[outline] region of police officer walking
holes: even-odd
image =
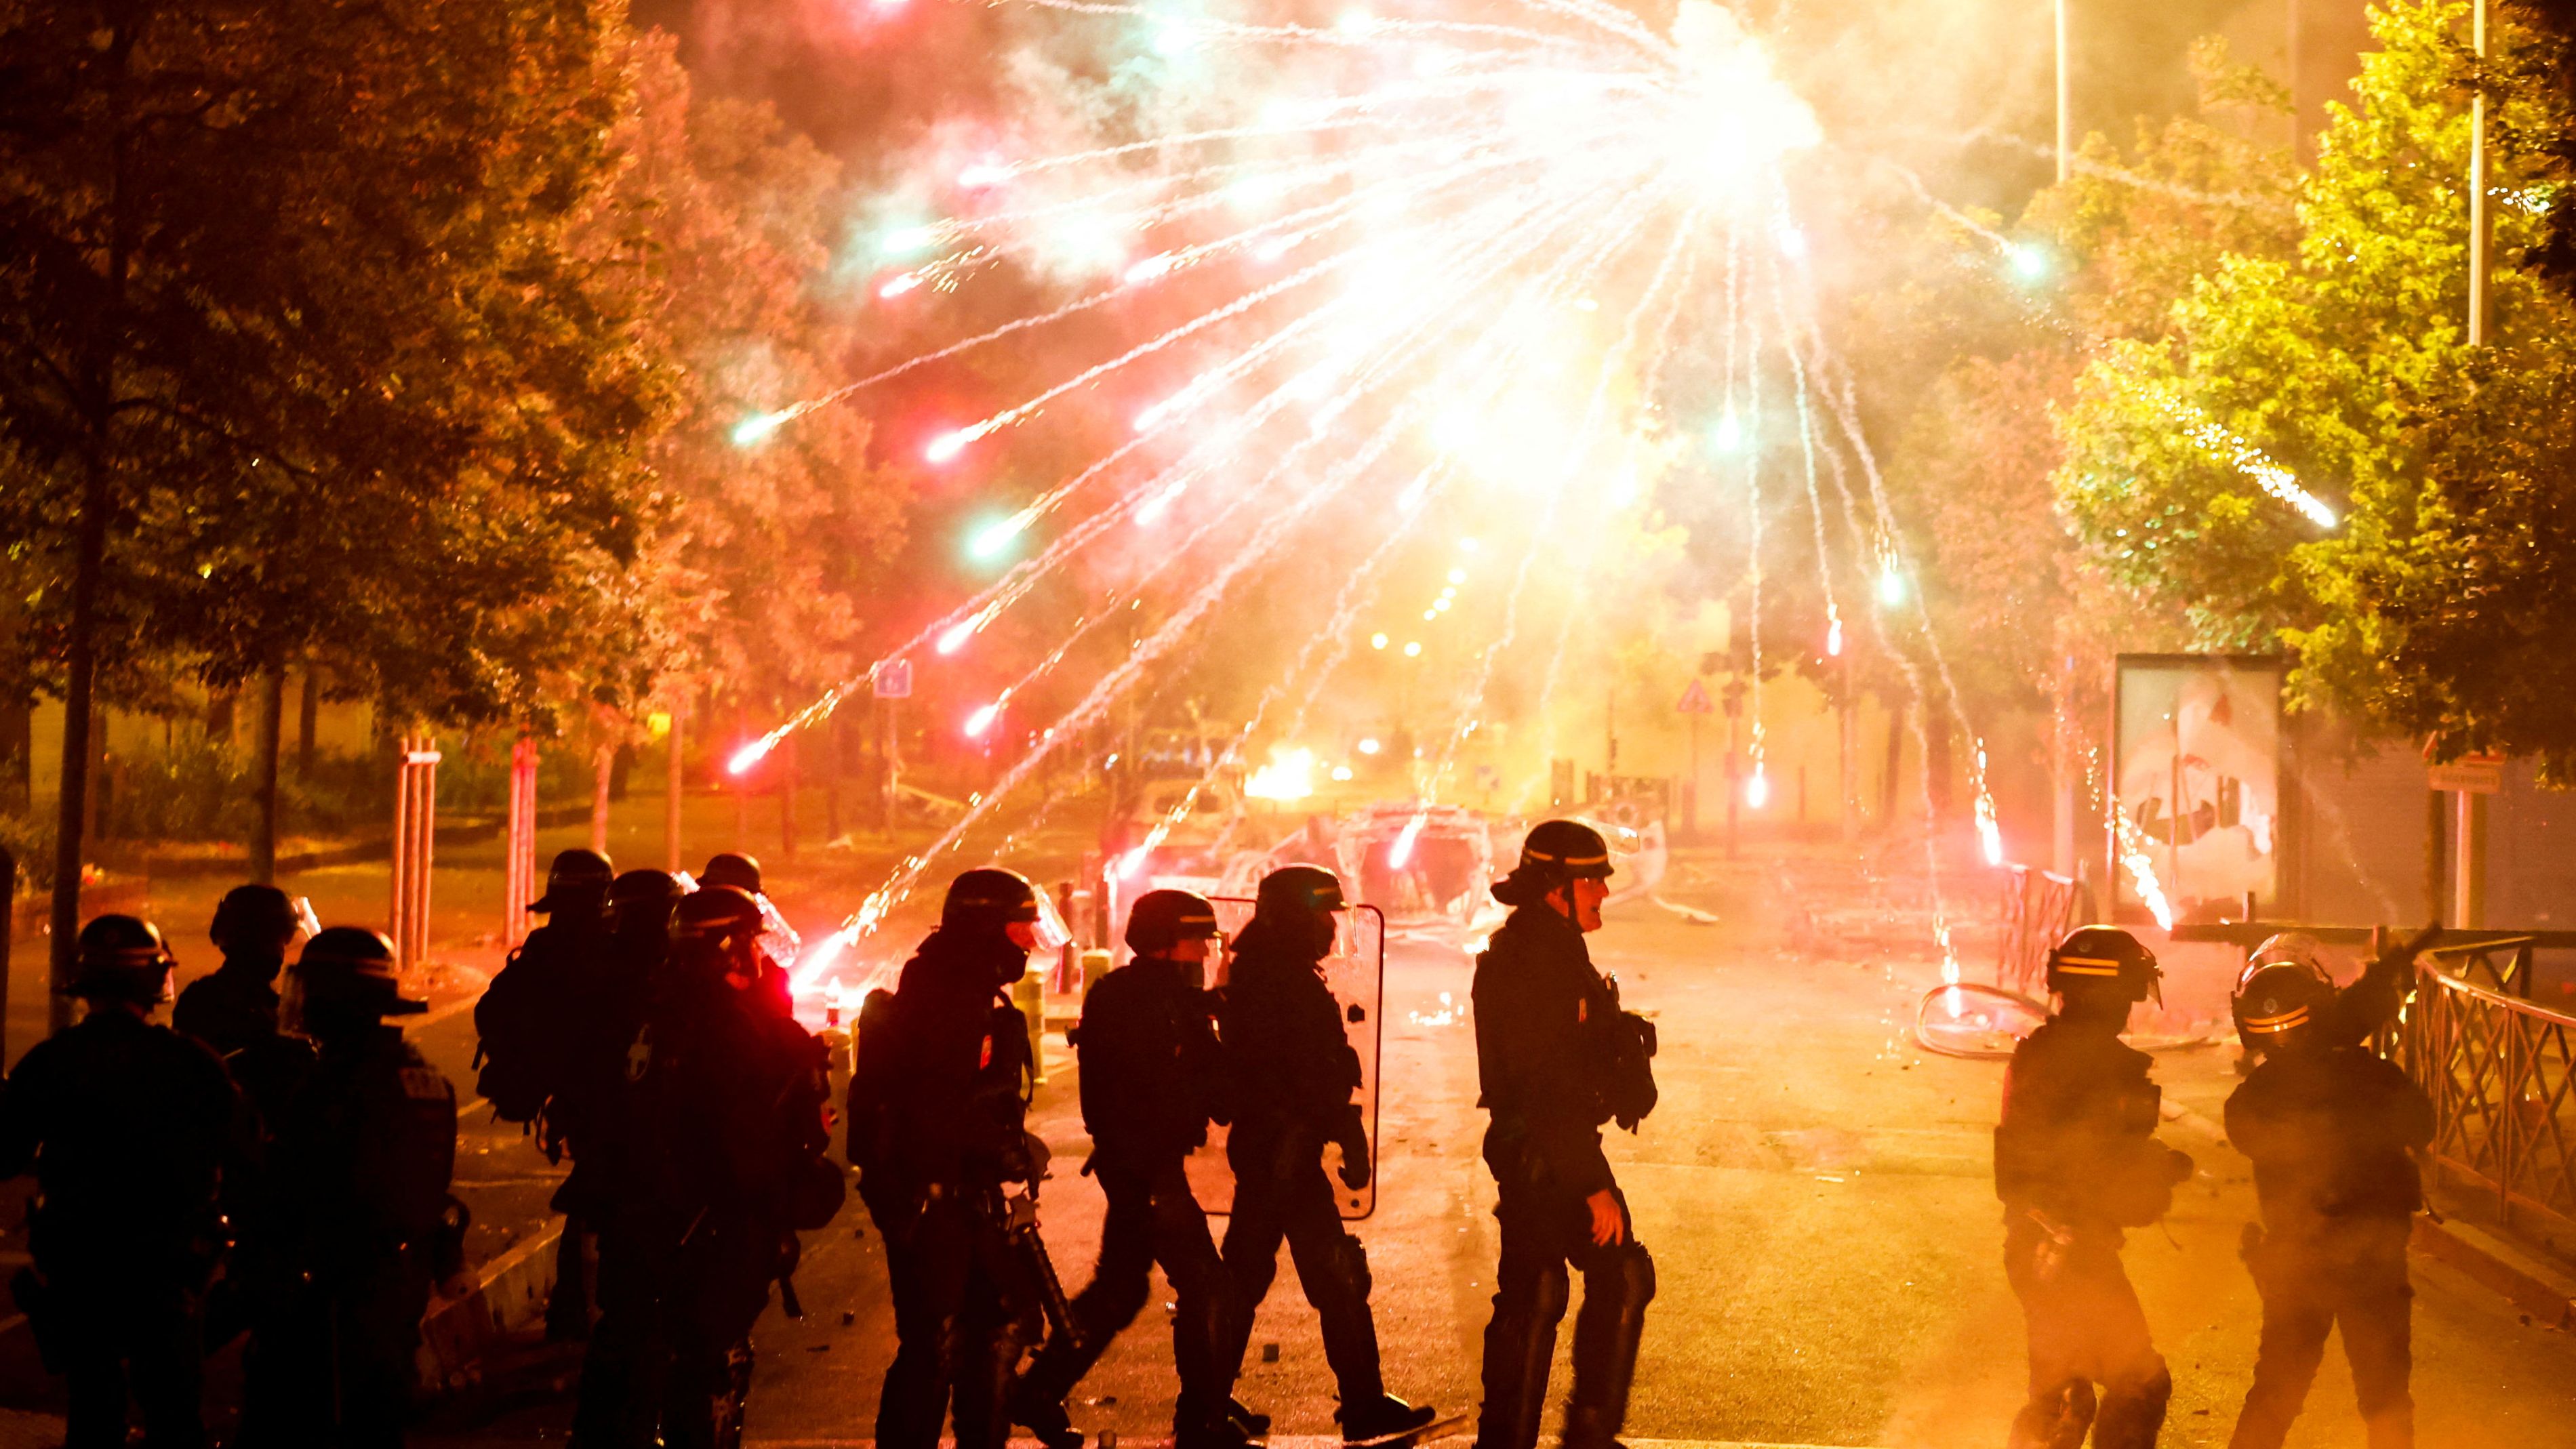
[[[206,1044],[221,1058],[277,1035],[280,998],[275,987],[300,924],[285,893],[271,885],[246,884],[229,891],[217,906],[208,935],[221,954],[221,965],[180,992],[172,1013],[173,1028]]]
[[[1232,1286],[1184,1168],[1190,1152],[1205,1143],[1208,1122],[1228,1119],[1220,1094],[1222,1071],[1203,975],[1219,926],[1214,904],[1189,892],[1155,889],[1134,902],[1124,936],[1135,957],[1090,988],[1078,1033],[1081,1104],[1094,1147],[1084,1171],[1098,1178],[1108,1203],[1098,1258],[1090,1283],[1071,1302],[1076,1336],[1051,1338],[1013,1389],[1013,1418],[1049,1434],[1069,1433],[1062,1401],[1148,1302],[1151,1267],[1160,1262],[1178,1300],[1171,1327],[1180,1388],[1173,1432],[1179,1449],[1238,1449],[1268,1424],[1241,1411],[1230,1396],[1237,1365],[1221,1356]]]
[[[90,1008],[80,1023],[30,1048],[8,1081],[0,1112],[0,1176],[35,1172],[40,1189],[31,1216],[32,1265],[11,1284],[48,1367],[67,1379],[69,1449],[124,1445],[129,1391],[140,1412],[151,1449],[191,1449],[203,1443],[201,1299],[224,1244],[218,1196],[233,1141],[238,1099],[219,1062],[203,1045],[146,1019],[166,995],[174,960],[156,927],[129,915],[103,915],[86,925],[78,940],[78,974],[68,989]]]
[[[571,1155],[573,1168],[548,1204],[565,1218],[557,1249],[557,1272],[547,1311],[547,1336],[556,1342],[587,1338],[596,1301],[594,1283],[598,1223],[608,1210],[612,1186],[602,1139],[626,1084],[627,1052],[643,1025],[649,992],[669,953],[672,910],[684,893],[672,873],[640,868],[616,876],[606,896],[606,936],[597,953],[595,966],[557,1028],[561,1062],[546,1112],[549,1131]]]
[[[2413,1442],[2413,1405],[2409,1390],[2411,1297],[2406,1256],[2413,1215],[2423,1204],[2412,1150],[2428,1145],[2434,1129],[2433,1103],[2402,1069],[2351,1041],[2337,1011],[2338,993],[2310,940],[2276,936],[2250,958],[2231,1002],[2240,1039],[2261,1059],[2225,1105],[2227,1137],[2252,1161],[2262,1224],[2245,1231],[2244,1256],[2263,1304],[2263,1322],[2254,1377],[2230,1441],[2231,1449],[2280,1449],[2303,1404],[2332,1330],[2340,1327],[2371,1449],[2409,1449]]]
[[[845,1190],[839,1170],[821,1157],[828,1143],[824,1049],[809,1033],[754,1001],[762,923],[757,904],[737,888],[718,886],[687,895],[674,907],[671,948],[627,1057],[626,1087],[581,1148],[600,1158],[611,1187],[599,1231],[599,1318],[583,1369],[572,1438],[586,1449],[731,1449],[740,1442],[753,1362],[750,1330],[796,1262],[798,1231],[820,1228],[838,1211]]]
[[[527,907],[550,918],[515,949],[476,1004],[474,1017],[479,1039],[477,1089],[504,1121],[543,1123],[561,1079],[563,1034],[583,1011],[590,992],[603,973],[608,937],[605,902],[615,874],[609,859],[586,848],[561,851],[550,865],[545,894]],[[550,1157],[559,1157],[560,1145],[549,1126],[541,1139]]]
[[[1034,1290],[989,1208],[1005,1183],[1035,1183],[1043,1175],[1042,1147],[1024,1130],[1029,1041],[1025,1017],[1007,1000],[1007,987],[1025,974],[1039,915],[1034,888],[1006,869],[980,868],[958,875],[946,893],[940,923],[906,964],[891,1002],[863,1011],[851,1102],[851,1156],[862,1172],[861,1191],[885,1244],[899,1346],[881,1389],[875,1436],[882,1449],[933,1449],[952,1410],[957,1449],[999,1449],[1009,1436],[1008,1391],[1021,1357],[1043,1332]],[[1032,1423],[1059,1444],[1068,1429]]]
[[[1285,1239],[1307,1297],[1319,1314],[1324,1351],[1339,1387],[1338,1422],[1347,1441],[1382,1439],[1419,1429],[1437,1417],[1429,1406],[1415,1406],[1386,1393],[1369,1295],[1372,1286],[1364,1247],[1344,1229],[1322,1158],[1327,1143],[1339,1146],[1341,1180],[1355,1190],[1368,1184],[1372,1170],[1370,1147],[1354,1095],[1362,1083],[1359,1061],[1345,1034],[1342,1011],[1322,977],[1321,963],[1331,952],[1343,896],[1338,878],[1319,866],[1293,865],[1271,872],[1258,886],[1255,914],[1237,939],[1218,1020],[1235,1115],[1226,1146],[1236,1188],[1222,1254],[1236,1293],[1220,1363],[1237,1372],[1249,1343],[1254,1313],[1275,1279],[1279,1247]]]
[[[698,887],[729,886],[742,890],[759,905],[772,930],[787,931],[785,920],[765,893],[761,866],[755,858],[736,852],[720,852],[711,856],[698,878]],[[761,975],[754,989],[754,996],[782,1015],[792,1014],[791,986],[788,974],[764,945],[761,955]]]
[[[1577,1321],[1563,1438],[1567,1449],[1607,1449],[1622,1428],[1648,1303],[1655,1293],[1655,1272],[1601,1147],[1601,1125],[1615,1119],[1632,1129],[1654,1104],[1651,1025],[1620,1010],[1615,984],[1594,970],[1583,937],[1598,928],[1612,870],[1604,838],[1580,822],[1553,819],[1531,829],[1513,872],[1491,888],[1512,912],[1478,959],[1473,991],[1481,1102],[1491,1115],[1483,1155],[1496,1180],[1501,1245],[1492,1318],[1485,1333],[1479,1449],[1531,1449],[1537,1441],[1557,1332],[1569,1300],[1569,1265],[1583,1273],[1584,1299]]]
[[[1995,1131],[1995,1188],[2006,1209],[2006,1275],[2026,1314],[2031,1396],[2010,1429],[2013,1449],[2077,1449],[2090,1427],[2096,1449],[2143,1449],[2157,1440],[2173,1385],[2119,1257],[2125,1229],[2153,1224],[2168,1210],[2174,1185],[2190,1175],[2190,1159],[2155,1142],[2161,1094],[2149,1079],[2151,1058],[2119,1041],[2133,1005],[2157,991],[2160,975],[2153,955],[2125,930],[2090,925],[2070,933],[2047,957],[2047,985],[2060,1002],[2055,1013],[2018,1046],[2006,1070],[2001,1119]]]
[[[385,1018],[422,1013],[427,1003],[402,997],[391,943],[372,929],[328,927],[307,942],[290,976],[289,1001],[317,1049],[312,1073],[281,1114],[266,1188],[290,1281],[270,1287],[279,1305],[254,1328],[254,1372],[246,1380],[242,1444],[369,1448],[400,1444],[411,1407],[421,1320],[434,1281],[461,1268],[462,1222],[449,1195],[458,1120],[453,1086]]]

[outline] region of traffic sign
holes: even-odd
[[[2504,757],[2496,754],[2465,755],[2454,761],[2428,766],[2428,783],[2430,789],[2475,794],[2494,794],[2500,791]]]
[[[873,690],[875,697],[882,699],[906,699],[912,694],[913,676],[912,662],[907,658],[896,658],[879,664],[873,674]]]
[[[1714,713],[1714,705],[1702,682],[1694,677],[1675,707],[1677,712],[1687,715],[1706,715]]]

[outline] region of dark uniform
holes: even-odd
[[[660,870],[632,870],[616,877],[606,902],[608,933],[593,953],[556,1032],[561,1056],[546,1114],[549,1130],[572,1159],[572,1170],[548,1204],[565,1218],[557,1249],[557,1273],[547,1312],[547,1336],[559,1342],[587,1338],[596,1304],[594,1279],[598,1224],[608,1211],[612,1190],[603,1138],[627,1085],[627,1051],[644,1025],[649,993],[669,953],[671,912],[683,893],[675,877]]]
[[[627,1088],[586,1139],[606,1188],[599,1226],[598,1320],[583,1371],[572,1439],[589,1449],[704,1449],[739,1445],[753,1362],[750,1330],[770,1300],[772,1284],[794,1270],[797,1230],[822,1226],[837,1210],[843,1188],[838,1170],[824,1161],[825,1059],[821,1044],[793,1023],[755,1004],[748,990],[760,915],[748,895],[720,886],[689,895],[678,907],[672,950],[627,1056]]]
[[[1097,1177],[1108,1203],[1097,1262],[1088,1285],[1071,1301],[1076,1341],[1059,1336],[1046,1343],[1014,1391],[1014,1418],[1028,1424],[1068,1394],[1148,1302],[1150,1269],[1160,1262],[1178,1300],[1172,1324],[1175,1363],[1181,1385],[1174,1432],[1181,1445],[1242,1442],[1231,1424],[1234,1365],[1221,1357],[1231,1288],[1206,1218],[1188,1183],[1185,1160],[1206,1141],[1207,1123],[1227,1117],[1219,1092],[1222,1068],[1200,961],[1164,959],[1160,953],[1183,940],[1210,940],[1218,933],[1214,905],[1181,891],[1155,891],[1136,901],[1126,936],[1137,957],[1096,984],[1085,999],[1078,1036],[1081,1105],[1094,1148],[1084,1171]]]
[[[952,882],[940,924],[905,966],[890,1004],[871,1021],[864,1011],[853,1088],[851,1156],[862,1173],[861,1192],[885,1242],[899,1347],[883,1383],[875,1429],[883,1449],[931,1449],[951,1419],[959,1449],[999,1449],[1010,1433],[1007,1392],[1022,1355],[1043,1333],[1035,1287],[992,1210],[1005,1184],[1034,1181],[1038,1173],[1024,1125],[1029,1041],[1024,1016],[1007,1001],[1005,986],[1025,973],[1029,947],[1010,933],[1014,924],[1035,922],[1035,896],[1027,882],[1005,871],[976,869]],[[883,1094],[873,1104],[858,1101],[863,1090]]]
[[[30,1221],[33,1267],[14,1284],[48,1367],[64,1375],[69,1398],[68,1446],[78,1449],[124,1444],[129,1391],[142,1413],[147,1445],[183,1449],[203,1443],[201,1298],[224,1243],[217,1193],[235,1141],[237,1098],[217,1059],[197,1042],[143,1019],[165,992],[170,959],[157,931],[133,917],[103,916],[82,931],[79,991],[93,1006],[79,1024],[30,1048],[10,1077],[0,1113],[0,1175],[36,1174],[40,1193]]]
[[[774,916],[775,908],[765,893],[761,866],[756,859],[736,852],[722,852],[712,855],[697,880],[701,888],[726,884],[744,891],[762,906],[765,917],[773,918],[784,928],[784,916]],[[754,998],[781,1016],[793,1015],[792,984],[788,971],[763,946],[760,957],[760,974],[753,988]]]
[[[2172,1383],[2119,1257],[2125,1230],[2160,1219],[2190,1160],[2154,1141],[2160,1095],[2149,1079],[2152,1059],[2118,1040],[2132,1003],[2144,999],[2156,980],[2155,958],[2123,931],[2089,926],[2072,934],[2049,954],[2049,983],[2064,1005],[2018,1046],[2006,1072],[2001,1120],[1995,1132],[1995,1188],[2006,1209],[2006,1275],[2024,1309],[2028,1331],[2030,1400],[2011,1426],[2014,1449],[2076,1449],[2091,1428],[2096,1449],[2144,1449],[2158,1437]]]
[[[2247,1231],[2244,1255],[2263,1303],[2263,1326],[2253,1380],[2230,1442],[2232,1449],[2279,1449],[2301,1408],[2333,1329],[2340,1327],[2371,1449],[2405,1449],[2413,1443],[2409,1287],[2406,1253],[2414,1213],[2423,1205],[2417,1170],[2408,1152],[2431,1141],[2435,1117],[2430,1099],[2399,1067],[2360,1048],[2332,1039],[2349,1029],[2324,971],[2307,961],[2269,961],[2258,951],[2236,995],[2240,1034],[2264,1056],[2225,1106],[2227,1137],[2252,1161],[2263,1225]]]
[[[1419,1427],[1434,1415],[1386,1394],[1369,1295],[1372,1285],[1365,1249],[1342,1225],[1337,1199],[1321,1160],[1327,1142],[1341,1146],[1343,1180],[1354,1188],[1366,1185],[1372,1170],[1369,1145],[1353,1095],[1363,1083],[1359,1060],[1345,1033],[1342,1010],[1320,974],[1342,902],[1338,880],[1317,866],[1291,866],[1265,877],[1254,917],[1236,939],[1218,1021],[1234,1113],[1226,1150],[1236,1187],[1222,1255],[1235,1289],[1222,1363],[1240,1367],[1256,1311],[1275,1279],[1279,1246],[1286,1241],[1308,1300],[1318,1312],[1325,1355],[1339,1385],[1339,1419],[1347,1439],[1370,1438]]]
[[[1494,892],[1515,909],[1478,959],[1472,988],[1482,1106],[1492,1114],[1482,1153],[1496,1180],[1501,1249],[1483,1359],[1484,1404],[1477,1439],[1480,1449],[1530,1449],[1537,1441],[1556,1336],[1570,1297],[1569,1265],[1584,1275],[1584,1301],[1576,1325],[1564,1441],[1572,1449],[1612,1443],[1622,1426],[1647,1306],[1656,1289],[1652,1259],[1636,1235],[1601,1143],[1601,1126],[1620,1117],[1631,1127],[1653,1104],[1652,1078],[1641,1057],[1647,1029],[1621,1011],[1615,989],[1591,964],[1580,925],[1544,898],[1582,876],[1607,877],[1607,849],[1597,834],[1573,822],[1546,822],[1533,830],[1519,866]],[[1604,1191],[1616,1198],[1624,1228],[1617,1242],[1596,1242],[1589,1200]]]
[[[217,969],[182,990],[172,1011],[172,1027],[208,1045],[221,1058],[247,1047],[264,1044],[278,1034],[280,998],[275,988],[298,925],[289,899],[275,887],[255,884],[234,888],[219,904],[208,934],[223,956]]]
[[[274,1307],[257,1319],[240,1442],[250,1445],[396,1446],[411,1409],[421,1321],[434,1280],[461,1248],[450,1213],[457,1116],[454,1088],[383,1016],[419,1014],[427,1004],[400,998],[390,942],[373,931],[335,926],[308,941],[294,971],[302,1023],[318,1047],[310,1076],[278,1116],[267,1188],[265,1239],[277,1244],[285,1280],[263,1287]]]

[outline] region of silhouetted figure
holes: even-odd
[[[2252,1161],[2263,1223],[2245,1231],[2244,1256],[2263,1303],[2263,1325],[2254,1376],[2230,1442],[2232,1449],[2280,1449],[2304,1402],[2332,1330],[2340,1329],[2371,1449],[2411,1449],[2411,1297],[2406,1252],[2422,1190],[2410,1151],[2428,1145],[2435,1125],[2433,1103],[2403,1070],[2351,1041],[2355,1018],[2319,960],[2312,941],[2294,936],[2269,940],[2250,958],[2231,1003],[2241,1040],[2262,1059],[2228,1100],[2225,1116],[2229,1140]],[[2358,987],[2385,977],[2392,956],[2410,963],[2420,940],[2383,958]]]
[[[68,989],[89,1005],[80,1023],[30,1048],[9,1079],[0,1111],[0,1175],[36,1174],[39,1190],[31,1215],[31,1264],[11,1284],[48,1367],[67,1380],[69,1449],[124,1445],[130,1393],[151,1449],[191,1449],[203,1443],[201,1300],[225,1245],[218,1197],[226,1164],[237,1157],[238,1099],[218,1060],[203,1045],[146,1019],[166,995],[174,960],[156,927],[129,915],[102,915],[80,932],[78,974]]]
[[[653,981],[642,1021],[626,1050],[625,1085],[576,1145],[599,1176],[599,1311],[581,1381],[572,1437],[588,1449],[730,1449],[740,1443],[753,1366],[751,1329],[797,1261],[797,1231],[822,1227],[837,1212],[846,1189],[838,1168],[825,1161],[826,1062],[822,1043],[755,1000],[761,912],[745,892],[717,885],[682,898],[674,910],[669,955]]]
[[[250,883],[231,890],[218,905],[208,935],[223,957],[216,970],[190,984],[180,994],[172,1012],[172,1027],[208,1045],[220,1058],[277,1035],[280,1000],[276,985],[300,923],[288,896],[273,886]]]
[[[1327,1143],[1340,1146],[1340,1177],[1354,1190],[1367,1186],[1372,1170],[1370,1147],[1354,1095],[1362,1084],[1359,1060],[1345,1034],[1342,1009],[1324,982],[1320,964],[1333,950],[1336,911],[1345,905],[1338,879],[1319,866],[1295,865],[1271,872],[1258,887],[1255,915],[1236,940],[1218,1023],[1235,1113],[1226,1148],[1236,1187],[1222,1255],[1235,1289],[1224,1360],[1239,1367],[1248,1344],[1255,1312],[1275,1279],[1282,1240],[1294,1257],[1301,1285],[1320,1317],[1324,1350],[1340,1391],[1336,1418],[1349,1441],[1400,1434],[1432,1422],[1435,1412],[1386,1393],[1369,1296],[1372,1285],[1365,1249],[1342,1225],[1338,1203],[1321,1160]]]
[[[1124,934],[1135,958],[1094,985],[1084,1001],[1078,1050],[1082,1113],[1094,1147],[1084,1171],[1098,1179],[1108,1203],[1098,1257],[1090,1282],[1070,1303],[1077,1334],[1051,1337],[1014,1388],[1012,1417],[1050,1439],[1078,1444],[1063,1405],[1066,1397],[1148,1302],[1152,1267],[1161,1264],[1178,1300],[1172,1321],[1173,1353],[1181,1387],[1173,1430],[1179,1449],[1239,1449],[1268,1423],[1241,1410],[1230,1397],[1237,1365],[1224,1359],[1232,1286],[1186,1172],[1187,1157],[1205,1142],[1209,1120],[1228,1120],[1222,1097],[1223,1068],[1203,976],[1219,926],[1214,904],[1189,892],[1155,889],[1136,899]]]
[[[2158,1438],[2172,1385],[2119,1256],[2125,1229],[2158,1221],[2170,1205],[2173,1186],[2190,1174],[2189,1158],[2154,1141],[2161,1093],[2150,1081],[2151,1058],[2119,1041],[2131,1007],[2157,989],[2160,976],[2154,956],[2125,931],[2096,925],[2072,932],[2047,957],[2047,983],[2060,1008],[2019,1045],[2006,1071],[2001,1122],[1995,1132],[1995,1188],[2006,1209],[2006,1271],[2027,1318],[2031,1399],[2012,1424],[2013,1449],[2077,1449],[2090,1429],[2097,1449],[2144,1449]]]
[[[897,1353],[885,1376],[875,1428],[881,1449],[933,1449],[951,1420],[958,1449],[1001,1449],[1011,1430],[1005,1397],[1020,1358],[1041,1336],[1041,1303],[993,1208],[1006,1184],[1035,1182],[1044,1171],[1024,1126],[1029,1044],[1025,1017],[1007,1001],[1007,986],[1025,974],[1039,916],[1035,893],[1026,879],[988,867],[962,873],[948,888],[940,923],[904,967],[894,996],[863,1006],[850,1103],[850,1150],[865,1201],[884,1239],[898,1335]]]
[[[306,943],[289,978],[290,1012],[317,1046],[311,1074],[280,1114],[264,1184],[262,1239],[275,1280],[259,1287],[267,1305],[254,1324],[240,1443],[252,1446],[343,1446],[360,1449],[400,1444],[412,1406],[421,1322],[434,1280],[461,1270],[463,1212],[449,1195],[458,1125],[454,1087],[385,1018],[423,1013],[427,1003],[402,997],[391,942],[372,929],[328,927]]]
[[[1621,1010],[1616,986],[1593,968],[1583,936],[1599,928],[1611,870],[1607,846],[1596,830],[1559,819],[1531,829],[1514,871],[1491,889],[1513,911],[1478,959],[1473,988],[1481,1103],[1492,1116],[1482,1152],[1496,1180],[1501,1241],[1493,1314],[1484,1339],[1478,1449],[1531,1449],[1537,1441],[1558,1329],[1570,1297],[1569,1265],[1583,1274],[1583,1305],[1577,1319],[1563,1437],[1567,1449],[1608,1449],[1622,1428],[1655,1274],[1601,1146],[1601,1125],[1614,1119],[1630,1129],[1655,1105],[1652,1026]]]

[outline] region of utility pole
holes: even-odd
[[[2481,62],[2477,85],[2472,94],[2468,192],[2469,214],[2469,275],[2466,338],[2471,349],[2486,345],[2491,217],[2487,203],[2485,128],[2486,112],[2484,61],[2488,54],[2488,0],[2473,0],[2473,46]],[[2463,789],[2455,794],[2455,852],[2456,870],[2451,925],[2473,929],[2483,926],[2487,823],[2486,796]]]
[[[2069,37],[2069,0],[2053,0],[2055,67],[2055,88],[2056,126],[2055,147],[2056,181],[2061,184],[2069,179],[2071,172],[2071,139]]]

